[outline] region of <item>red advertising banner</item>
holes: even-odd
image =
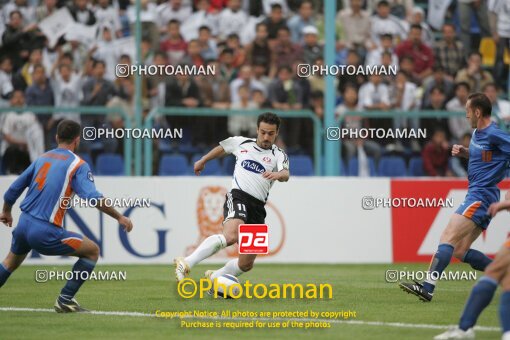
[[[405,180],[391,179],[391,199],[407,199],[413,203],[406,206],[398,206],[392,205],[392,217],[393,262],[429,262],[436,250],[442,232],[446,227],[451,216],[463,201],[466,194],[468,184],[467,180]],[[493,255],[508,236],[509,225],[506,229],[494,224],[494,220],[499,219],[497,223],[502,225],[503,221],[498,215],[490,224],[487,233],[492,232],[497,233],[497,237],[493,237],[480,251]],[[510,188],[510,181],[506,180],[499,185],[500,189],[506,190]],[[485,242],[485,233],[480,236]],[[504,212],[499,214],[508,214]]]

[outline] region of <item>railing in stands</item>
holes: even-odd
[[[341,127],[346,116],[356,116],[366,118],[393,118],[397,117],[416,118],[444,118],[457,117],[461,116],[465,117],[466,113],[463,111],[445,111],[423,110],[417,110],[415,111],[348,111],[337,120],[337,126]],[[335,143],[336,154],[340,155],[338,159],[325,159],[325,162],[334,162],[336,165],[337,174],[340,174],[339,161],[341,158],[341,140],[337,142],[327,140],[328,143]],[[495,114],[494,117],[501,128],[507,131],[507,128],[503,121]]]
[[[152,128],[154,118],[159,115],[168,116],[214,117],[230,116],[238,114],[256,116],[268,111],[268,110],[228,110],[201,108],[165,107],[167,108],[153,108],[145,119],[144,128],[148,130]],[[272,112],[278,115],[282,118],[308,118],[312,120],[314,127],[314,171],[317,176],[322,174],[322,165],[321,158],[323,142],[323,129],[322,122],[313,112],[308,110],[294,111],[269,110]],[[153,161],[153,155],[152,140],[146,139],[144,142],[144,176],[151,176],[153,173],[152,165]],[[137,168],[136,166],[141,164],[142,156],[142,140],[137,140],[135,146],[135,174],[141,176],[141,169]]]
[[[93,106],[79,107],[63,107],[41,106],[26,106],[24,107],[0,107],[0,115],[9,112],[16,112],[20,113],[25,112],[31,112],[35,114],[50,114],[62,112],[96,115],[121,114],[124,122],[125,128],[130,129],[131,127],[131,122],[129,117],[122,107],[97,107]],[[124,171],[127,177],[132,174],[131,168],[132,164],[132,140],[129,138],[124,138]]]
[[[340,175],[339,162],[341,155],[341,141],[337,142],[326,140],[327,143],[334,143],[336,150],[332,159],[326,159],[322,163],[323,151],[323,144],[325,139],[326,131],[321,120],[311,111],[306,110],[298,111],[290,111],[270,110],[283,118],[308,118],[312,120],[314,127],[314,169],[315,175],[323,175],[323,165],[332,161],[336,168],[336,175]],[[143,175],[148,176],[152,175],[153,152],[151,139],[137,139],[133,149],[133,141],[129,138],[124,138],[124,169],[127,176],[133,175],[132,166],[134,164],[134,175],[141,176],[143,171]],[[166,107],[168,108],[153,108],[145,119],[143,127],[151,130],[155,116],[161,115],[165,116],[218,117],[240,114],[256,116],[268,110],[228,110],[201,108]],[[0,115],[7,112],[31,112],[35,114],[50,114],[60,112],[69,112],[96,115],[120,114],[124,120],[125,128],[132,128],[130,118],[121,107],[113,107],[109,108],[103,107],[49,107],[45,106],[35,107],[29,106],[25,107],[0,107]],[[439,111],[425,110],[421,111],[348,111],[336,121],[336,126],[341,127],[346,116],[357,116],[365,118],[392,118],[396,117],[419,118],[448,118],[454,116],[465,116],[465,112]],[[497,115],[493,116],[503,130],[508,131],[507,126]]]

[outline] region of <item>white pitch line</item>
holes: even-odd
[[[253,319],[247,318],[240,318],[204,317],[191,317],[183,317],[183,319],[194,319],[217,320],[240,321],[255,321],[257,320],[270,322],[271,321],[287,321],[310,322],[326,322],[338,324],[364,325],[373,326],[404,328],[411,328],[434,329],[442,330],[456,325],[417,324],[393,322],[366,321],[358,320],[319,319],[307,318],[257,318]],[[123,316],[140,317],[161,318],[154,314],[138,312],[116,311],[91,311],[82,314],[87,314],[113,316]],[[0,307],[0,312],[30,312],[55,313],[54,309],[38,308],[4,307]],[[475,326],[475,330],[489,332],[501,332],[501,329],[497,327]],[[178,316],[172,319],[179,319]]]

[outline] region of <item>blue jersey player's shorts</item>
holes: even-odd
[[[455,212],[470,219],[478,226],[485,230],[488,226],[491,220],[491,216],[488,213],[488,208],[492,203],[499,202],[500,196],[499,188],[495,190],[487,191],[483,193],[479,192],[468,192],[463,202]]]
[[[43,255],[67,255],[75,251],[81,245],[83,238],[80,234],[68,231],[49,222],[35,218],[26,213],[22,213],[17,226],[12,233],[13,237],[11,247],[11,252],[17,255],[27,254],[32,249]]]

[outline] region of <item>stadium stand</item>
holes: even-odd
[[[103,153],[105,154],[101,154],[97,157],[96,166],[98,175],[111,176],[120,176],[124,175],[124,165],[122,156],[117,154]]]
[[[423,161],[421,157],[414,157],[409,160],[409,166],[408,173],[410,176],[417,177],[424,176],[425,174],[423,168]]]
[[[311,176],[314,174],[313,169],[313,164],[312,160],[309,156],[303,155],[293,155],[295,156],[290,156],[289,159],[290,163],[293,164],[292,172],[294,176]]]
[[[155,107],[204,108],[221,109],[228,113],[223,117],[157,117],[153,127],[181,127],[185,133],[179,143],[166,139],[155,140],[158,165],[168,153],[178,153],[190,158],[209,149],[230,135],[253,134],[253,122],[240,115],[228,114],[229,110],[259,109],[310,110],[322,120],[325,82],[321,76],[298,77],[296,70],[300,63],[323,64],[324,26],[323,1],[281,0],[273,9],[267,1],[203,1],[151,0],[142,10],[141,64],[202,67],[215,66],[216,74],[176,77],[157,75],[143,75],[140,102],[134,96],[135,77],[116,74],[116,64],[133,64],[135,59],[134,20],[134,5],[124,0],[98,1],[93,0],[45,2],[38,0],[4,0],[0,13],[0,121],[9,115],[9,107],[122,107],[129,118],[120,118],[115,114],[91,115],[74,112],[33,112],[37,118],[30,123],[43,129],[45,149],[54,146],[55,125],[62,118],[78,119],[84,126],[120,128],[137,124],[135,104],[141,102],[144,117]],[[484,82],[471,90],[485,91],[485,86],[495,84],[498,93],[490,100],[507,103],[508,73],[508,51],[505,47],[506,38],[495,41],[492,34],[487,34],[486,20],[505,13],[491,7],[487,18],[469,13],[469,38],[462,34],[458,4],[454,3],[443,13],[435,13],[444,20],[426,22],[429,9],[427,0],[401,1],[362,0],[362,8],[351,7],[351,0],[338,1],[336,63],[360,65],[371,63],[386,65],[398,63],[399,75],[383,77],[381,85],[373,86],[371,77],[339,75],[336,81],[337,114],[352,110],[360,112],[360,126],[377,126],[385,120],[395,127],[428,127],[427,119],[363,118],[366,112],[381,110],[446,110],[448,103],[455,98],[454,88],[457,82],[471,82],[478,75],[465,74],[471,52],[481,52],[480,66],[470,56],[469,67],[484,78]],[[278,145],[288,150],[289,154],[313,156],[311,120],[302,118],[285,118]],[[424,141],[373,140],[384,151],[389,147],[404,158],[419,157]],[[106,152],[125,156],[125,147],[119,139],[109,142],[97,139],[86,144],[83,152],[93,159]],[[421,61],[424,53],[415,54],[410,47],[412,27],[421,26],[422,35],[419,44],[434,57]],[[443,119],[440,128],[446,128],[450,145],[457,142],[458,131],[450,131],[448,123],[455,117]],[[353,87],[362,97],[350,102],[343,91]],[[408,174],[403,162],[398,162],[390,172],[399,175]],[[343,153],[342,163],[349,164],[346,174],[353,175],[350,158],[357,155]],[[68,29],[58,33],[51,30],[52,21],[62,23]],[[372,161],[377,169],[386,169],[385,161],[376,156]],[[2,143],[19,153],[29,153],[9,144],[3,136]],[[228,174],[227,168],[218,166],[213,174]],[[10,164],[11,152],[6,155],[3,147],[4,164]],[[3,125],[1,134],[17,134]],[[223,23],[229,20],[243,24],[226,27]],[[282,5],[283,19],[273,20],[279,10]],[[506,119],[507,112],[496,112],[497,119]],[[15,124],[22,117],[10,115]],[[439,88],[442,95],[434,95],[434,88]],[[291,68],[290,76],[285,74],[285,67]],[[157,165],[154,174],[162,173]],[[94,33],[75,34],[77,31]],[[484,0],[480,6],[489,6]]]
[[[222,171],[222,167],[219,159],[214,159],[207,162],[207,163],[204,169],[201,173],[201,175],[208,176],[218,176],[223,174]],[[197,154],[192,157],[192,158],[190,173],[193,173],[193,164],[197,161],[202,157],[202,154]]]
[[[348,176],[356,176],[360,175],[359,172],[359,163],[358,158],[350,158],[348,162]],[[368,167],[369,173],[368,171],[369,176],[376,176],[377,174],[374,159],[370,158],[367,159],[368,163]]]
[[[385,156],[380,159],[378,166],[378,175],[385,177],[403,177],[407,174],[405,162],[403,158],[396,156]]]
[[[174,176],[189,175],[189,165],[187,159],[184,155],[177,154],[175,155],[163,155],[160,161],[159,169],[158,174],[161,176]]]

